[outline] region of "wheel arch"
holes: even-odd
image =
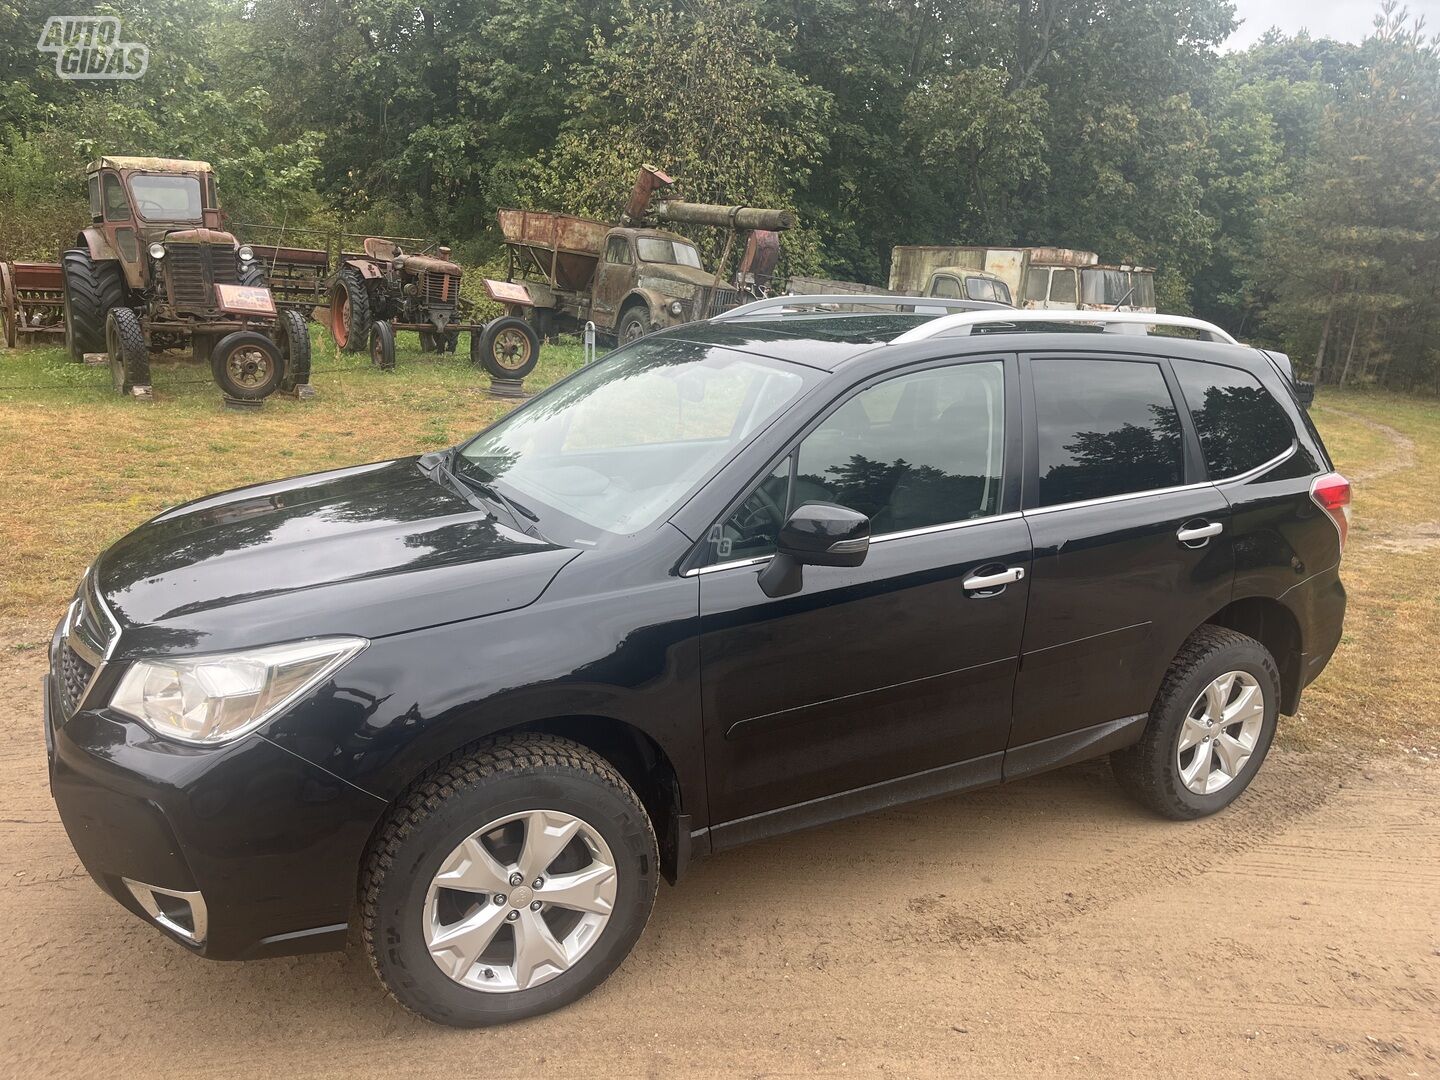
[[[631,309],[642,306],[646,309],[653,328],[659,328],[664,322],[664,309],[659,294],[649,289],[635,288],[628,293],[619,307],[615,326],[618,330],[625,316]]]
[[[102,230],[94,228],[86,228],[77,234],[75,247],[87,249],[93,261],[111,261],[119,263],[119,256]]]
[[[1260,642],[1274,658],[1281,677],[1280,712],[1292,715],[1298,708],[1303,682],[1304,662],[1303,639],[1299,620],[1293,611],[1281,601],[1272,597],[1254,595],[1233,600],[1206,620],[1206,624],[1222,626],[1244,634]]]
[[[671,758],[655,738],[637,726],[607,715],[575,713],[536,719],[494,730],[442,755],[410,777],[375,823],[371,839],[380,832],[392,809],[403,802],[415,785],[456,757],[474,752],[498,738],[534,732],[564,737],[591,750],[610,762],[637,794],[650,817],[659,844],[662,874],[673,885],[684,873],[691,857],[690,816],[686,797]]]

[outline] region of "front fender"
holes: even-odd
[[[620,308],[622,312],[638,303],[646,306],[653,328],[667,327],[682,322],[683,318],[670,315],[667,306],[674,297],[668,297],[653,289],[647,288],[636,288],[626,296]]]
[[[346,267],[354,269],[364,278],[368,280],[375,280],[384,276],[382,269],[378,264],[367,259],[346,259],[342,264]]]
[[[76,247],[85,247],[94,261],[119,261],[119,255],[102,230],[93,227],[84,229],[77,237]]]

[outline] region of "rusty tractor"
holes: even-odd
[[[451,248],[426,246],[417,253],[407,253],[396,237],[366,237],[361,253],[343,254],[329,290],[329,328],[336,345],[344,351],[361,352],[369,345],[373,364],[386,369],[394,366],[394,333],[399,330],[416,331],[425,352],[452,352],[462,331],[470,334],[470,361],[484,368],[494,379],[514,383],[531,373],[539,359],[540,341],[534,330],[521,318],[506,315],[488,322],[477,321],[475,304],[461,294],[462,268],[450,259]]]
[[[229,400],[256,402],[281,389],[309,397],[310,343],[304,316],[292,309],[277,309],[254,251],[223,228],[214,172],[206,162],[142,157],[101,157],[86,167],[92,224],[80,232],[72,249],[63,251],[58,273],[62,299],[62,328],[67,349],[77,361],[92,353],[106,353],[118,391],[142,398],[150,397],[150,352],[189,347],[195,359],[210,364],[213,377]]]
[[[767,294],[779,254],[779,232],[795,226],[793,211],[666,200],[652,206],[655,194],[675,181],[654,166],[644,165],[618,225],[557,213],[503,209],[497,215],[507,251],[507,281],[485,281],[486,291],[514,314],[526,313],[540,336],[579,329],[591,321],[599,332],[623,344],[656,329],[704,319]],[[697,247],[685,237],[658,227],[654,222],[727,228],[724,250],[714,272],[705,270]],[[722,274],[738,234],[749,234],[736,274],[727,280]]]

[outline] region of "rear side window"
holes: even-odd
[[[1159,367],[1154,363],[1101,360],[1061,359],[1032,361],[1038,436],[1039,505],[1048,506],[1177,486],[1183,482],[1183,451],[1178,413]]]
[[[1210,478],[1219,479],[1244,473],[1282,454],[1292,446],[1295,436],[1291,422],[1281,406],[1253,375],[1235,368],[1187,360],[1174,360],[1173,366],[1198,432]]]

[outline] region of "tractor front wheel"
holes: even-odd
[[[535,329],[523,319],[505,316],[488,323],[481,334],[471,334],[471,360],[497,379],[519,381],[534,370],[539,358],[540,342]]]
[[[300,385],[308,384],[311,365],[311,344],[307,323],[303,315],[292,309],[285,309],[280,312],[272,335],[282,354],[285,371],[285,389],[289,391]]]
[[[150,383],[149,352],[140,318],[133,309],[115,306],[108,312],[105,327],[105,342],[114,388],[119,394],[127,394],[136,386],[148,387]]]
[[[211,356],[212,373],[216,382],[229,398],[248,401],[263,399],[279,388],[284,377],[285,365],[279,346],[264,334],[254,331],[237,331],[223,337],[216,345]]]
[[[329,330],[335,343],[343,352],[363,352],[370,337],[371,317],[369,298],[362,275],[352,267],[343,267],[330,288]]]
[[[394,331],[389,322],[381,320],[371,325],[370,346],[372,365],[381,370],[393,370],[395,366],[395,342]]]
[[[107,315],[110,310],[123,304],[125,299],[125,286],[118,263],[111,261],[94,261],[87,249],[65,251],[62,256],[62,276],[64,300],[65,347],[75,361],[83,361],[85,353],[105,351]]]

